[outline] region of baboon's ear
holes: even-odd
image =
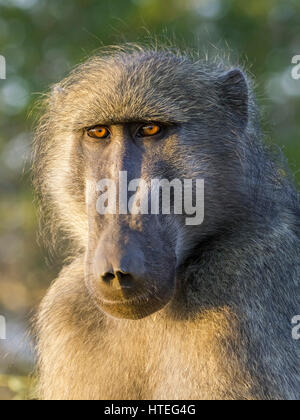
[[[230,115],[233,119],[233,121],[243,132],[246,127],[248,122],[249,93],[248,84],[246,78],[242,71],[238,69],[234,69],[221,75],[218,80],[219,91],[220,93],[221,104],[226,108],[228,114],[229,110]]]

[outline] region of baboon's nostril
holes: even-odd
[[[112,272],[108,272],[101,276],[103,282],[107,285],[113,288],[119,289],[120,287],[123,288],[132,288],[134,285],[134,276],[129,273],[118,270],[113,274]]]
[[[104,283],[109,284],[114,280],[115,276],[113,273],[107,272],[109,273],[105,273],[102,277],[103,282],[104,280]]]
[[[116,276],[119,282],[122,287],[132,287],[134,284],[134,277],[129,273],[121,271],[117,271],[116,274]]]
[[[116,273],[116,277],[120,280],[124,279],[128,276],[130,276],[130,274],[126,272],[121,271],[117,271]]]

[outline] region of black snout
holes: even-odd
[[[108,272],[102,275],[101,278],[104,284],[111,288],[115,290],[130,289],[135,289],[138,284],[138,282],[134,275],[134,274],[129,273],[118,270],[115,272]]]
[[[114,225],[101,236],[94,251],[86,278],[88,289],[102,311],[116,318],[129,319],[141,319],[163,308],[171,300],[175,290],[175,280],[176,258],[174,251],[162,240],[163,236],[157,233],[154,241],[150,234],[138,232],[120,228],[119,232]],[[151,233],[156,234],[154,229]]]
[[[136,243],[132,244],[115,244],[107,240],[103,240],[98,246],[95,258],[95,273],[98,280],[98,284],[102,291],[105,298],[113,300],[119,298],[120,296],[129,298],[141,291],[145,285],[145,258],[143,252],[141,251]]]

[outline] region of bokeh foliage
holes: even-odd
[[[294,55],[300,54],[300,0],[85,0],[0,0],[0,54],[7,59],[7,80],[0,80],[0,250],[0,314],[5,315],[8,322],[8,339],[0,343],[0,373],[26,375],[31,367],[30,351],[22,344],[28,341],[24,334],[30,312],[37,304],[58,268],[54,265],[46,267],[43,252],[36,243],[36,215],[28,171],[32,125],[35,114],[33,105],[40,93],[45,92],[48,86],[60,80],[77,63],[83,60],[103,45],[125,42],[146,41],[153,36],[164,41],[168,39],[180,46],[199,49],[203,53],[219,53],[223,51],[242,63],[256,80],[258,99],[263,112],[263,124],[266,140],[281,147],[288,158],[296,180],[300,183],[300,145],[298,135],[300,128],[300,82],[291,78],[291,60]],[[23,396],[24,380],[0,376],[0,397],[16,395]],[[8,383],[15,385],[9,388]]]

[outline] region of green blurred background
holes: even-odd
[[[21,399],[25,397],[28,387],[28,375],[32,369],[32,353],[30,349],[30,339],[26,335],[28,321],[50,282],[55,276],[59,268],[55,263],[45,264],[45,250],[38,246],[36,239],[37,220],[29,174],[30,145],[32,138],[32,126],[35,113],[33,106],[39,95],[50,85],[64,77],[75,64],[81,61],[104,45],[130,41],[145,41],[152,36],[162,39],[176,40],[176,45],[199,48],[202,53],[224,51],[246,66],[256,81],[258,99],[263,111],[263,124],[266,141],[280,145],[288,158],[298,185],[300,181],[300,145],[298,133],[300,129],[300,80],[296,81],[291,78],[292,57],[300,54],[300,0],[63,0],[0,0],[0,52],[7,60],[7,80],[0,80],[0,294],[0,315],[5,316],[7,324],[7,340],[0,340],[0,399]]]

